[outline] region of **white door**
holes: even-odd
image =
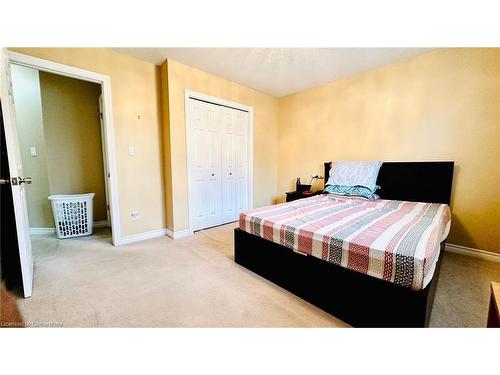
[[[186,113],[186,120],[188,135],[188,146],[189,162],[188,169],[190,185],[189,189],[191,230],[197,230],[222,224],[221,153],[221,107],[215,105],[191,99],[187,102],[189,107]]]
[[[221,108],[222,115],[222,202],[223,222],[226,223],[238,220],[239,213],[247,207],[247,150],[248,144],[247,135],[248,113],[244,111],[223,107]]]
[[[6,50],[1,48],[0,77],[0,97],[3,116],[9,168],[11,179],[13,202],[14,209],[22,276],[24,296],[26,298],[32,296],[33,274],[33,264],[29,231],[28,213],[27,208],[25,192],[26,183],[30,183],[30,179],[23,174],[20,149],[17,132],[9,62]]]

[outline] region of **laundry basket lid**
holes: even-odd
[[[50,200],[69,200],[85,198],[91,197],[89,198],[94,198],[95,194],[96,193],[86,193],[85,194],[81,194],[61,195],[59,194],[51,195],[47,198]]]

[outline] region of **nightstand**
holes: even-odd
[[[294,191],[290,192],[286,192],[286,202],[290,202],[295,200],[309,197],[322,194],[324,192],[322,191],[317,191],[312,193],[306,194],[305,192],[301,191]]]

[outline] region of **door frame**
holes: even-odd
[[[191,90],[185,89],[184,95],[185,117],[186,147],[186,155],[187,162],[186,166],[188,189],[188,203],[189,233],[193,234],[192,217],[191,217],[193,210],[192,204],[193,199],[191,199],[192,195],[191,186],[190,168],[192,160],[191,153],[190,138],[188,124],[190,116],[188,109],[188,103],[190,99],[198,99],[212,104],[225,106],[240,110],[246,111],[248,113],[247,136],[247,160],[248,164],[247,171],[247,201],[248,209],[253,208],[253,126],[254,108],[250,106],[208,95],[197,92]]]
[[[63,64],[7,50],[9,63],[23,66],[33,68],[38,70],[81,80],[96,83],[101,85],[101,91],[103,107],[103,118],[106,142],[103,145],[106,149],[103,159],[107,165],[108,174],[109,197],[108,203],[111,217],[112,241],[113,245],[118,245],[121,240],[121,227],[120,223],[118,185],[114,132],[111,89],[111,79],[109,76]]]

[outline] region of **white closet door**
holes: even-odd
[[[222,204],[223,223],[235,221],[236,203],[235,160],[234,134],[235,134],[235,111],[225,107],[221,108],[222,116],[222,189]]]
[[[221,151],[221,107],[196,100],[189,100],[189,108],[188,112],[190,117],[187,122],[189,127],[190,145],[190,164],[189,168],[190,178],[190,187],[191,211],[192,229],[197,230],[208,227],[222,224]]]
[[[223,107],[221,110],[222,114],[222,203],[223,223],[238,220],[239,213],[243,210],[247,208],[247,166],[248,168],[247,155],[248,139],[247,135],[248,113],[230,108]]]

